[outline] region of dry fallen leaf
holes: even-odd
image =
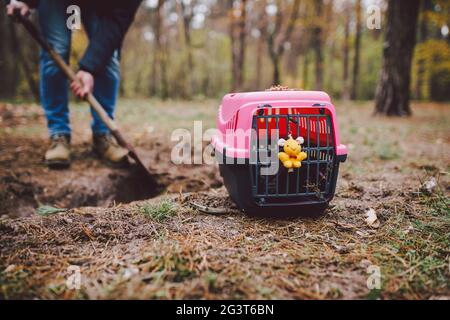
[[[351,251],[355,248],[355,244],[351,243],[350,244],[344,245],[333,244],[333,246],[336,251],[337,252],[341,254],[345,254],[350,252]]]
[[[432,178],[426,181],[422,186],[422,191],[428,194],[432,194],[434,190],[437,186],[438,185],[436,180],[433,176]]]
[[[405,235],[410,233],[411,232],[415,230],[413,226],[409,226],[408,228],[404,230],[404,233]]]
[[[366,214],[366,218],[365,221],[369,227],[375,228],[379,228],[380,226],[380,222],[377,217],[376,212],[374,209],[370,208],[365,214]]]
[[[135,267],[132,267],[124,269],[123,274],[123,278],[126,280],[132,279],[131,278],[139,273],[139,269]]]
[[[17,268],[16,265],[12,264],[10,265],[2,272],[7,273],[11,273],[15,271],[16,271]]]

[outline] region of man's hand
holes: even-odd
[[[77,72],[76,76],[76,80],[72,82],[70,86],[73,92],[77,97],[81,98],[85,98],[87,94],[92,93],[94,86],[94,78],[92,74],[88,72],[81,70]]]
[[[11,3],[7,5],[7,15],[11,17],[13,17],[16,11],[20,13],[21,16],[25,17],[29,16],[30,12],[30,8],[26,3],[19,1],[11,1]]]

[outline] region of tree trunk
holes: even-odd
[[[349,83],[349,61],[350,39],[350,21],[351,19],[348,6],[345,6],[345,18],[344,33],[343,56],[343,84],[342,99],[349,100],[350,96]]]
[[[267,37],[267,22],[268,24],[266,12],[267,2],[266,0],[262,0],[255,4],[257,6],[258,18],[257,27],[259,31],[259,38],[257,39],[256,52],[255,67],[255,71],[254,88],[257,90],[262,90],[261,85],[262,87],[263,67],[263,59],[265,46],[265,42]]]
[[[430,0],[422,0],[421,12],[422,12],[420,21],[419,34],[419,42],[422,43],[426,41],[428,37],[428,32],[426,12],[433,6]],[[424,81],[425,83],[425,75],[426,69],[425,62],[425,57],[420,57],[417,63],[418,63],[417,78],[415,88],[415,98],[419,100],[423,99],[423,94],[422,96]]]
[[[332,93],[334,92],[335,84],[335,79],[337,78],[335,70],[332,66],[335,64],[333,63],[336,53],[336,44],[335,40],[331,40],[330,44],[328,46],[328,57],[329,65],[331,66],[328,71],[328,76],[327,76],[325,81],[325,85],[328,91]]]
[[[411,114],[409,103],[410,97],[411,67],[414,49],[416,41],[416,29],[420,4],[420,0],[389,0],[387,14],[387,18],[385,42],[383,56],[383,65],[376,93],[376,106],[375,113],[391,116],[407,116]]]
[[[167,62],[169,59],[167,55],[168,49],[168,44],[164,41],[163,46],[163,47],[161,51],[162,58],[161,59],[161,96],[163,100],[168,99],[169,97],[169,84],[167,70]]]
[[[275,54],[270,56],[271,58],[272,63],[273,67],[273,85],[279,85],[281,84],[280,71],[280,67],[279,56]]]
[[[149,92],[151,97],[156,96],[157,92],[157,54],[155,51],[153,54],[153,58],[150,79],[150,87]]]
[[[238,91],[243,88],[244,78],[245,51],[246,41],[246,30],[247,0],[240,0],[239,13],[238,17],[234,8],[231,8],[230,19],[230,34],[232,54],[232,91]]]
[[[239,69],[239,75],[238,84],[240,89],[243,88],[244,82],[244,73],[246,45],[246,38],[247,34],[246,30],[247,10],[247,0],[241,0],[241,15],[239,21],[238,27],[239,33],[239,52],[237,61],[237,65]]]
[[[255,87],[258,91],[259,90],[261,89],[262,81],[261,83],[262,73],[263,55],[264,49],[265,39],[265,33],[263,29],[260,29],[260,35],[257,41],[256,64],[256,72]]]
[[[315,53],[315,90],[322,90],[323,86],[323,61],[322,38],[322,30],[321,21],[323,4],[323,0],[315,0],[314,3],[316,19],[315,23],[317,23],[313,29],[313,34],[312,43],[313,49]]]
[[[158,0],[158,4],[155,10],[153,22],[153,30],[155,38],[155,49],[153,62],[150,89],[151,96],[157,94],[158,82],[158,75],[159,73],[161,86],[160,87],[160,96],[164,99],[168,98],[168,84],[166,68],[167,59],[166,54],[166,47],[163,40],[163,36],[162,31],[164,30],[163,25],[163,14],[162,12],[164,5],[165,0]]]
[[[357,0],[355,9],[356,13],[356,24],[355,47],[354,57],[353,74],[352,82],[351,97],[352,100],[356,100],[358,96],[359,71],[360,69],[360,53],[361,41],[362,19],[362,11],[361,0]]]
[[[181,17],[180,22],[180,33],[184,47],[186,63],[186,69],[185,73],[186,79],[186,95],[190,98],[196,91],[196,86],[194,80],[193,74],[194,70],[194,63],[192,49],[191,24],[193,17],[193,7],[197,4],[196,0],[188,4],[183,1],[177,1],[176,5],[178,14]]]
[[[36,103],[40,103],[39,87],[34,78],[33,77],[33,72],[28,63],[27,58],[24,54],[19,42],[18,36],[15,27],[15,25],[11,23],[9,26],[10,35],[11,43],[11,48],[13,52],[14,52],[16,56],[16,60],[21,67],[23,75],[25,78],[30,91],[31,95]]]
[[[261,88],[262,69],[263,53],[262,53],[264,46],[264,41],[260,38],[262,38],[261,36],[258,40],[257,45],[257,54],[255,62],[256,66],[255,65],[256,70],[255,81],[255,86],[254,86],[256,90],[260,90]]]
[[[11,46],[12,42],[11,36],[8,31],[8,24],[11,23],[7,17],[3,8],[0,8],[0,75],[0,97],[5,98],[12,98],[16,96],[17,89],[19,81],[19,72],[18,65],[15,60],[13,49]]]
[[[158,5],[155,9],[154,15],[152,21],[152,27],[154,35],[154,47],[152,67],[151,72],[150,91],[150,95],[153,96],[157,95],[158,87],[158,67],[160,64],[160,48],[161,40],[160,42],[161,24],[161,16],[159,3],[158,1]]]
[[[303,88],[301,88],[305,90],[309,89],[309,55],[307,50],[304,54],[303,74]]]
[[[293,33],[292,37],[291,46],[286,58],[286,62],[284,64],[283,68],[286,72],[293,84],[297,84],[299,79],[299,58],[301,54],[304,47],[304,43],[306,38],[303,29],[297,28]]]
[[[273,65],[273,85],[277,85],[281,84],[280,67],[280,62],[283,56],[285,49],[285,43],[290,40],[292,33],[294,30],[296,22],[298,18],[300,4],[300,0],[295,0],[292,6],[292,10],[289,18],[287,18],[287,25],[283,29],[283,20],[285,20],[283,13],[282,6],[282,1],[277,1],[277,8],[278,8],[275,25],[272,32],[268,33],[268,45],[269,55]]]

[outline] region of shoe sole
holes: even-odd
[[[93,148],[92,153],[98,160],[110,167],[114,169],[119,169],[128,168],[130,165],[131,164],[128,155],[124,157],[121,161],[117,162],[114,162],[109,160],[105,158],[98,152],[94,149]]]
[[[100,157],[100,160],[104,163],[110,167],[114,169],[121,169],[128,168],[130,165],[130,163],[128,159],[126,158],[122,160],[119,162],[113,162],[104,158]]]
[[[51,169],[56,170],[61,170],[69,168],[71,165],[70,161],[45,161],[46,165]]]

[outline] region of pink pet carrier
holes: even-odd
[[[231,197],[239,208],[251,214],[277,213],[284,214],[306,215],[324,211],[334,196],[338,174],[339,164],[347,159],[347,147],[341,144],[335,109],[328,95],[323,92],[301,91],[267,91],[245,93],[229,94],[224,97],[217,116],[217,124],[218,132],[212,142],[225,185]],[[285,149],[286,141],[293,147]]]

